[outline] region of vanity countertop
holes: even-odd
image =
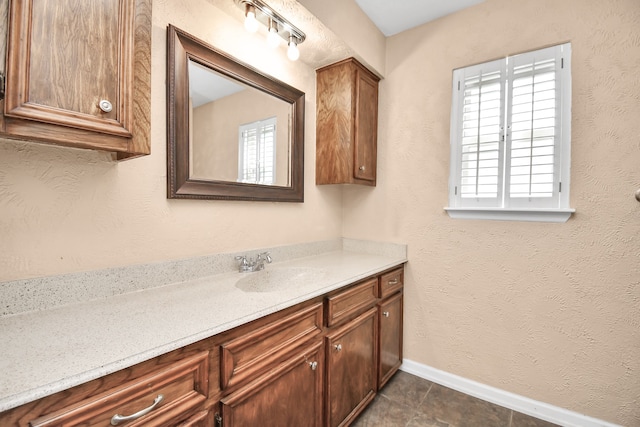
[[[406,262],[406,254],[375,254],[343,249],[266,265],[265,271],[254,273],[223,273],[163,286],[42,310],[0,317],[0,412],[103,376],[228,330],[240,325],[323,294]],[[271,291],[249,292],[236,286],[238,280],[265,273],[300,274],[300,283]]]

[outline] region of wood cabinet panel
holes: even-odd
[[[346,290],[330,296],[327,299],[327,322],[328,326],[334,326],[353,317],[368,307],[371,307],[377,300],[377,294],[378,278],[371,278]]]
[[[246,380],[259,374],[272,365],[294,348],[311,339],[321,334],[323,325],[323,310],[322,303],[317,303],[264,326],[221,345],[221,384],[223,388],[234,386]]]
[[[6,70],[6,91],[0,128],[7,137],[79,147],[105,150],[120,153],[120,158],[149,153],[151,0],[109,0],[82,2],[71,0],[12,0],[10,10],[10,20]]]
[[[103,393],[89,398],[72,405],[30,421],[30,427],[48,427],[72,425],[98,426],[109,425],[115,415],[129,416],[153,405],[154,409],[132,421],[127,422],[127,426],[162,426],[169,422],[186,418],[191,410],[204,403],[208,396],[209,352],[203,352],[194,356],[176,362],[162,369]]]
[[[355,59],[350,58],[317,70],[316,159],[316,185],[349,183],[376,186],[377,145],[378,78]]]
[[[221,400],[222,408],[222,425],[226,427],[269,426],[313,426],[320,427],[322,423],[323,396],[322,391],[324,366],[323,345],[320,340],[298,352],[274,369],[268,370],[260,377],[243,388]]]
[[[356,110],[354,122],[354,167],[353,172],[356,179],[363,180],[375,183],[376,179],[377,155],[377,119],[378,97],[378,80],[373,78],[368,74],[357,68],[356,73]]]
[[[377,354],[376,350],[377,332],[377,308],[372,308],[353,320],[334,331],[330,331],[326,337],[327,371],[326,375],[327,381],[326,385],[327,403],[326,424],[331,427],[348,425],[364,408],[375,396],[376,390]]]
[[[402,363],[403,329],[403,294],[399,292],[388,298],[379,304],[379,324],[380,334],[379,341],[380,345],[379,349],[378,368],[378,389],[382,388],[398,369]]]
[[[402,289],[404,284],[404,268],[399,268],[384,274],[380,278],[380,290],[379,295],[381,298],[385,298],[390,295]]]
[[[177,427],[212,427],[214,424],[214,413],[207,411],[203,411],[194,415],[185,421],[177,425]]]

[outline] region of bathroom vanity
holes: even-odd
[[[43,311],[43,330],[17,344],[25,355],[23,363],[19,360],[20,350],[2,350],[2,359],[13,357],[17,370],[39,369],[42,376],[47,374],[35,355],[28,355],[30,339],[51,340],[35,346],[50,349],[49,369],[55,369],[56,362],[67,365],[65,377],[35,389],[22,383],[11,396],[0,396],[0,426],[122,425],[127,426],[246,426],[271,425],[340,426],[349,425],[399,367],[402,359],[402,316],[405,255],[395,256],[341,250],[269,265],[257,273],[226,273],[181,283]],[[16,322],[36,318],[38,312],[0,318],[0,325],[8,334],[19,333]],[[83,341],[91,351],[54,343],[55,337],[42,338],[50,330],[60,330],[61,340],[79,347]],[[9,377],[9,384],[30,379],[30,372]],[[50,325],[53,320],[72,319],[66,324]],[[74,337],[84,326],[89,337]],[[104,352],[112,362],[104,367]]]

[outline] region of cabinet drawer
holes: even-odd
[[[378,282],[377,278],[372,278],[335,295],[331,296],[327,298],[327,318],[328,326],[332,326],[349,319],[375,304],[377,300],[377,288]]]
[[[390,295],[399,290],[403,287],[403,268],[399,268],[397,269],[382,275],[380,279],[380,297],[384,298]]]
[[[322,331],[322,303],[317,303],[248,333],[221,345],[221,388],[230,387],[254,378],[262,373],[268,367],[276,363],[291,350],[309,340],[320,335]]]
[[[208,397],[208,369],[209,352],[205,351],[171,364],[149,374],[103,393],[86,399],[62,409],[30,421],[30,427],[47,427],[72,425],[95,426],[105,426],[111,424],[116,414],[120,416],[129,416],[155,405],[152,409],[133,420],[119,422],[127,427],[140,426],[161,426],[188,418]]]

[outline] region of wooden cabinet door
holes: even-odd
[[[222,425],[226,427],[281,426],[299,426],[320,427],[322,423],[322,392],[324,363],[323,342],[319,341],[293,354],[288,360],[237,391],[221,400],[222,408]]]
[[[375,186],[376,182],[378,78],[355,59],[350,58],[317,70],[317,92],[316,97],[317,105],[316,128],[316,184],[358,184]]]
[[[326,338],[327,370],[327,381],[326,385],[327,399],[327,425],[331,427],[347,425],[356,417],[373,398],[376,392],[376,376],[377,308],[372,308],[350,322],[328,334]]]
[[[88,1],[66,0],[13,0],[11,4],[4,107],[3,131],[9,135],[65,145],[101,149],[118,152],[138,152],[143,154],[149,143],[145,138],[133,140],[134,110],[138,110],[135,119],[148,122],[150,29],[151,25],[151,0],[100,0]],[[146,65],[146,73],[140,70]]]
[[[354,132],[354,160],[353,164],[354,168],[353,172],[356,179],[376,182],[377,135],[377,119],[378,97],[377,82],[360,70],[356,70],[356,98]]]
[[[380,347],[379,352],[378,375],[378,388],[380,389],[391,377],[398,369],[402,362],[402,347],[403,343],[402,339],[403,329],[403,293],[398,293],[379,303]]]

